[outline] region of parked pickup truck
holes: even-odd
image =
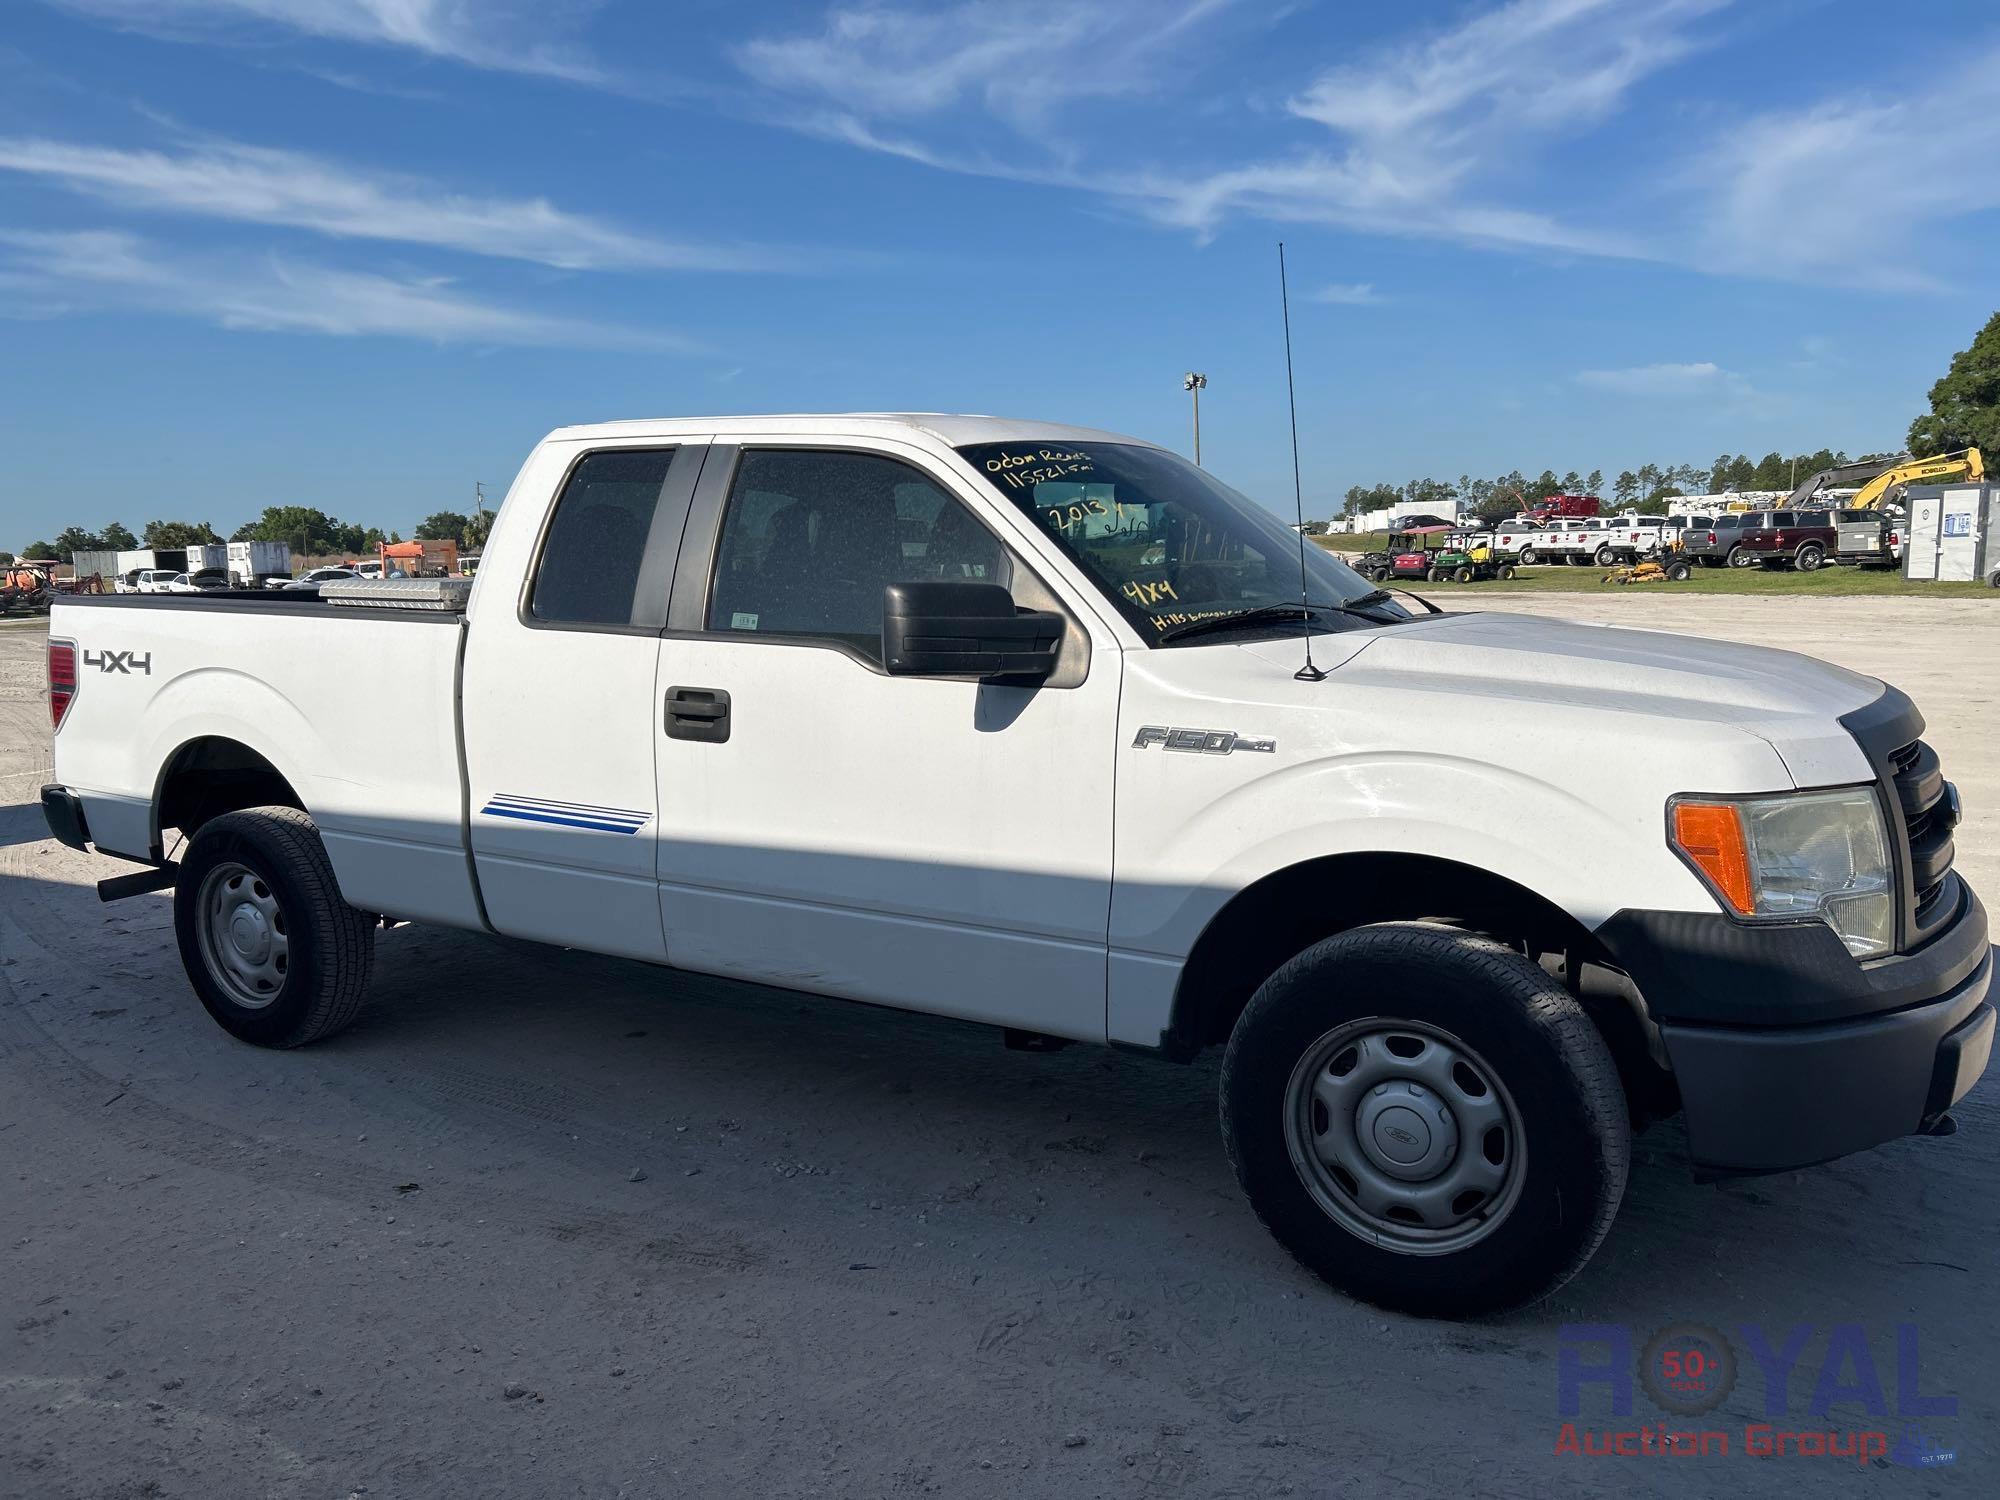
[[[1732,566],[1793,567],[1802,572],[1814,571],[1835,554],[1838,546],[1838,535],[1833,512],[1823,509],[1754,512],[1746,517],[1726,561]]]
[[[498,513],[476,580],[344,581],[317,590],[59,598],[48,653],[55,775],[42,800],[56,837],[139,865],[99,888],[107,898],[171,886],[179,953],[201,1003],[236,1038],[286,1048],[338,1032],[362,1005],[381,921],[437,923],[989,1024],[1020,1045],[1097,1042],[1178,1061],[1217,1047],[1226,1149],[1255,1212],[1304,1265],[1355,1295],[1428,1314],[1462,1315],[1539,1297],[1579,1268],[1606,1234],[1627,1182],[1634,1126],[1679,1110],[1693,1168],[1716,1175],[1793,1169],[1952,1124],[1947,1113],[1987,1066],[1994,1023],[1986,913],[1952,866],[1958,800],[1903,693],[1802,656],[1665,634],[1405,606],[1203,470],[1160,448],[1094,430],[921,414],[650,421],[556,430],[532,452]],[[327,683],[396,680],[397,713],[351,713]]]
[[[1633,517],[1596,517],[1556,519],[1540,534],[1532,549],[1540,561],[1565,561],[1573,565],[1611,566],[1620,563],[1632,563],[1657,548],[1658,527],[1641,527]]]

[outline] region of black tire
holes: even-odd
[[[1497,575],[1501,581],[1512,581],[1516,576],[1516,570],[1514,566],[1509,564],[1502,564],[1498,570]]]
[[[1538,560],[1538,555],[1534,548],[1524,546],[1519,553],[1519,563],[1523,566],[1533,566]]]
[[[1474,581],[1476,574],[1473,567],[1461,565],[1452,575],[1454,581],[1461,584],[1468,584]]]
[[[1443,569],[1433,566],[1426,571],[1426,581],[1434,584],[1442,582],[1444,577]]]
[[[1427,1316],[1456,1317],[1503,1310],[1548,1295],[1582,1267],[1609,1231],[1627,1180],[1632,1139],[1628,1106],[1607,1043],[1573,996],[1539,967],[1496,941],[1434,924],[1398,923],[1359,928],[1321,941],[1287,962],[1259,988],[1234,1028],[1223,1065],[1220,1090],[1223,1134],[1240,1183],[1265,1226],[1302,1264],[1340,1290],[1378,1305]],[[1413,1253],[1364,1236],[1323,1207],[1291,1152],[1294,1073],[1343,1025],[1378,1017],[1385,1028],[1413,1024],[1443,1033],[1489,1069],[1517,1115],[1522,1148],[1504,1155],[1520,1162],[1510,1205],[1469,1244],[1440,1253]]]
[[[1683,581],[1690,577],[1691,569],[1686,561],[1676,561],[1669,564],[1665,569],[1666,575],[1671,581]]]
[[[1601,568],[1609,567],[1618,561],[1617,554],[1611,546],[1607,544],[1601,546],[1595,554],[1594,559],[1595,565]]]
[[[1800,547],[1795,555],[1794,561],[1797,569],[1803,572],[1816,571],[1825,560],[1825,550],[1819,543],[1808,542]]]
[[[1383,566],[1377,566],[1371,573],[1372,581],[1379,583],[1387,582],[1392,576],[1391,568]]]
[[[1740,544],[1731,548],[1726,557],[1726,566],[1733,568],[1744,568],[1754,564],[1756,559],[1745,546]]]
[[[264,807],[221,815],[200,826],[180,866],[175,893],[175,928],[183,964],[203,1005],[223,1028],[243,1041],[276,1048],[298,1047],[336,1033],[351,1023],[360,1009],[373,970],[375,918],[345,903],[317,830],[304,812],[283,807]],[[276,900],[271,928],[285,939],[282,980],[256,1005],[239,999],[221,965],[204,951],[202,904],[205,896],[228,898],[226,884],[205,892],[209,875],[228,865],[248,873],[234,878],[246,894]]]

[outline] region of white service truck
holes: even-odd
[[[363,1004],[379,922],[450,925],[994,1025],[1017,1044],[1102,1043],[1181,1061],[1218,1047],[1225,1145],[1255,1212],[1302,1263],[1354,1295],[1429,1314],[1462,1315],[1539,1297],[1580,1267],[1605,1235],[1626,1185],[1635,1127],[1678,1110],[1700,1174],[1799,1168],[1913,1133],[1949,1134],[1951,1107],[1983,1073],[1994,1029],[1986,914],[1952,866],[1958,803],[1909,699],[1880,682],[1782,651],[1488,613],[1413,612],[1203,470],[1158,447],[1103,432],[981,417],[875,415],[645,421],[556,430],[531,453],[498,515],[476,580],[353,581],[296,593],[59,598],[49,648],[55,775],[42,800],[55,836],[141,866],[100,886],[107,899],[172,886],[180,954],[200,1001],[237,1038],[284,1048],[338,1031]],[[326,684],[396,677],[404,711],[354,714]]]

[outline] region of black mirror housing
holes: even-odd
[[[952,581],[891,583],[884,588],[882,641],[884,668],[892,675],[1046,678],[1054,669],[1066,621],[1056,612],[1019,609],[1007,589],[995,584]]]

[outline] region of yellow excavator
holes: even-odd
[[[1812,504],[1822,488],[1858,480],[1866,481],[1855,495],[1843,502],[1840,509],[1873,510],[1908,484],[1963,479],[1980,483],[1987,473],[1981,451],[1975,447],[1921,459],[1914,458],[1906,453],[1839,466],[1817,472],[1796,487],[1784,508],[1795,509]]]

